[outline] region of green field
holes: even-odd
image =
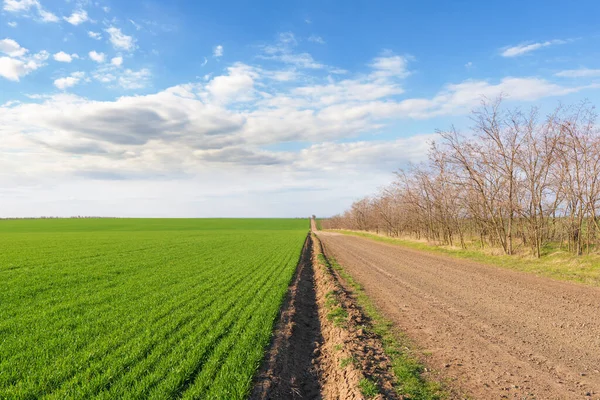
[[[55,398],[139,398],[208,398],[237,399],[246,397],[271,335],[273,324],[298,260],[309,226],[308,220],[228,219],[65,219],[0,221],[0,398],[12,399]]]

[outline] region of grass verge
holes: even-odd
[[[315,220],[316,224],[316,227],[318,231],[322,230],[322,219],[317,219]]]
[[[399,395],[416,400],[433,400],[446,398],[446,394],[439,383],[430,381],[424,378],[425,367],[419,362],[417,358],[409,349],[411,345],[407,337],[394,330],[392,322],[382,316],[365,293],[361,285],[354,280],[334,259],[327,259],[319,254],[320,261],[329,264],[345,282],[351,290],[363,312],[371,321],[369,328],[381,338],[384,350],[392,362],[392,369],[397,379],[395,387]],[[368,398],[374,396],[378,393],[376,384],[366,378],[360,381],[360,389],[364,396]]]
[[[595,254],[576,256],[550,245],[544,249],[544,254],[540,259],[526,255],[497,255],[489,254],[479,249],[463,249],[444,246],[438,246],[416,241],[387,237],[371,233],[342,230],[335,230],[338,232],[347,235],[363,237],[377,241],[392,244],[436,254],[448,255],[456,258],[465,259],[509,269],[530,273],[559,280],[577,282],[592,286],[600,287],[600,255]]]

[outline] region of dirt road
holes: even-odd
[[[389,318],[428,354],[427,362],[451,380],[464,392],[475,398],[489,399],[508,398],[531,399],[600,399],[600,289],[542,278],[527,274],[407,249],[362,238],[327,232],[317,232],[328,257],[333,257],[364,287],[366,292],[385,315]]]

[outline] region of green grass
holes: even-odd
[[[358,363],[357,360],[352,356],[345,358],[340,361],[340,367],[343,369],[352,364],[353,365],[357,366]]]
[[[361,392],[366,398],[370,398],[374,397],[379,394],[379,390],[376,384],[370,380],[366,378],[362,378],[359,383],[359,387]]]
[[[273,324],[295,269],[309,226],[308,220],[95,219],[0,221],[0,399],[126,398],[161,399],[168,398],[241,399],[246,397],[271,335]]]
[[[348,314],[346,310],[339,306],[336,306],[329,312],[327,316],[328,320],[333,322],[336,327],[340,327],[344,326],[348,318]]]
[[[325,306],[329,311],[327,315],[327,319],[333,322],[336,327],[345,327],[348,317],[348,312],[340,305],[339,296],[336,291],[331,291],[326,294],[326,299]],[[321,256],[321,254],[318,255]]]
[[[442,254],[462,259],[466,259],[478,262],[529,273],[560,280],[577,282],[593,286],[600,287],[600,254],[594,254],[579,256],[575,256],[565,251],[561,251],[555,244],[547,245],[543,250],[543,255],[540,259],[527,255],[493,255],[479,249],[463,249],[432,245],[421,242],[387,237],[364,232],[348,231],[335,231],[348,235],[363,237],[378,241],[433,253]]]
[[[394,374],[397,380],[395,386],[398,393],[408,398],[418,400],[435,400],[444,398],[445,394],[440,384],[423,378],[424,366],[410,350],[412,344],[404,335],[393,328],[393,323],[385,318],[376,308],[371,300],[365,293],[363,288],[334,259],[327,259],[329,264],[346,282],[351,288],[357,299],[359,305],[372,324],[366,329],[370,329],[381,338],[384,351],[390,357]],[[375,396],[378,392],[367,395],[363,390],[363,384],[361,380],[361,390],[366,397]],[[372,384],[376,390],[376,385],[369,380],[364,386],[367,390]]]
[[[322,219],[316,219],[315,222],[316,222],[316,226],[317,230],[322,230]]]

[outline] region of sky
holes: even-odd
[[[394,171],[424,160],[437,129],[469,130],[469,112],[483,100],[503,95],[506,107],[539,107],[544,113],[559,105],[589,100],[597,105],[600,95],[600,1],[582,0],[575,5],[562,0],[528,1],[276,1],[0,0],[0,217],[69,216],[161,217],[276,217],[329,216],[343,211],[355,200],[378,190],[394,180]]]

